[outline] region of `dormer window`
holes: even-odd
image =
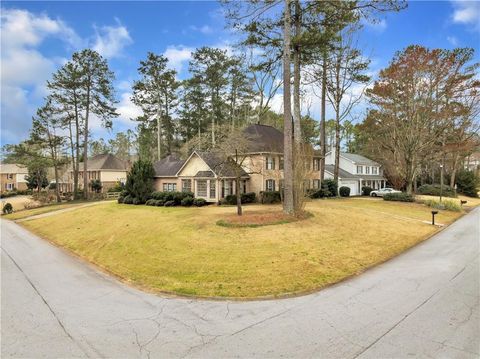
[[[372,174],[376,175],[377,173],[378,175],[378,167],[372,167]]]
[[[357,174],[363,174],[363,166],[357,166]]]
[[[370,168],[371,167],[367,166],[365,168],[365,174],[370,174]]]

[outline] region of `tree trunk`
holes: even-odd
[[[456,179],[456,175],[458,164],[458,160],[459,158],[458,153],[455,153],[453,160],[452,171],[450,178],[450,187],[454,188]]]
[[[240,189],[240,178],[237,177],[235,181],[236,183],[236,197],[237,211],[237,215],[241,216],[242,214],[241,196]]]
[[[159,161],[161,158],[161,126],[160,111],[158,111],[157,114],[157,155]]]
[[[86,98],[86,111],[85,118],[84,133],[83,164],[83,179],[84,189],[83,187],[84,199],[87,200],[88,198],[88,180],[87,173],[88,151],[88,141],[89,129],[88,125],[90,108],[90,94],[91,88],[90,79],[88,79],[88,84]]]
[[[322,73],[321,96],[321,110],[320,133],[320,153],[321,157],[320,162],[320,181],[324,181],[325,169],[326,142],[326,133],[325,129],[326,115],[326,94],[327,72],[326,74],[327,66],[327,58],[326,53],[323,54],[322,69]]]
[[[283,63],[283,84],[284,126],[284,196],[283,211],[288,214],[294,214],[293,189],[293,166],[292,119],[291,108],[290,69],[290,59],[291,53],[290,49],[291,43],[291,17],[290,0],[285,0],[284,29]]]
[[[59,178],[58,170],[58,166],[55,162],[54,166],[55,178],[56,187],[55,189],[57,201],[59,204],[61,201],[61,199],[59,189],[58,176]]]
[[[301,117],[300,94],[301,73],[300,72],[301,63],[301,58],[300,54],[301,52],[300,45],[298,44],[298,40],[301,35],[301,8],[299,0],[295,0],[295,15],[294,19],[295,25],[295,36],[297,41],[294,45],[293,50],[293,65],[294,69],[293,92],[293,99],[294,127],[294,139],[296,144],[301,143]]]
[[[78,106],[76,92],[74,92],[74,99],[75,117],[76,135],[75,133],[76,138],[75,151],[76,153],[74,171],[74,199],[79,199],[79,172],[80,150],[80,124]]]
[[[338,183],[339,171],[340,149],[340,112],[339,114],[340,109],[339,108],[340,104],[338,102],[337,106],[336,111],[335,136],[335,155],[334,176],[334,181]]]
[[[211,132],[212,146],[215,146],[215,123],[214,104],[214,98],[213,91],[212,89],[211,101],[212,105],[211,114]]]

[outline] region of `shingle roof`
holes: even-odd
[[[344,152],[340,152],[340,155],[356,163],[356,164],[373,165],[379,165],[378,163],[363,156],[358,154],[348,153]]]
[[[195,177],[204,178],[209,177],[213,177],[216,175],[211,171],[198,171],[196,175],[195,176]]]
[[[178,156],[174,155],[170,155],[158,161],[153,164],[155,172],[155,177],[174,177],[185,162],[185,160],[181,160]]]
[[[232,160],[226,161],[219,154],[212,152],[205,152],[195,151],[205,162],[216,175],[220,177],[236,177],[238,168],[239,169],[242,177],[248,177],[248,174],[238,165]]]
[[[115,156],[111,154],[100,154],[87,159],[87,170],[108,170],[127,171],[127,164]],[[80,162],[79,167],[80,170],[83,170],[83,162]]]
[[[244,129],[244,133],[251,137],[250,152],[273,152],[282,153],[283,151],[284,134],[277,129],[271,126],[256,124],[252,124],[254,125],[250,125]]]
[[[361,174],[363,175],[357,174],[353,174],[347,171],[340,168],[339,171],[339,177],[342,179],[358,179],[362,178],[364,180],[382,180],[386,179],[383,176],[379,175]],[[332,174],[333,176],[334,172],[334,165],[325,165],[325,170]]]
[[[0,173],[22,174],[26,174],[29,172],[28,171],[27,167],[21,165],[15,164],[6,164],[0,163]]]

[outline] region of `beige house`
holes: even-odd
[[[155,174],[155,190],[160,191],[190,191],[194,193],[195,197],[202,198],[210,202],[217,202],[229,195],[235,194],[235,182],[236,174],[240,172],[242,180],[240,187],[240,192],[254,192],[258,195],[263,191],[279,191],[283,186],[283,133],[270,126],[255,124],[249,126],[244,130],[251,139],[247,156],[240,168],[233,162],[225,164],[217,154],[209,152],[194,151],[187,159],[182,160],[174,156],[169,156],[154,163]],[[351,187],[351,195],[361,195],[361,187],[368,185],[378,189],[386,185],[386,181],[381,174],[381,165],[359,155],[341,154],[339,187],[344,185]],[[304,181],[305,188],[320,189],[320,157],[315,153],[308,166],[309,170]],[[329,162],[331,156],[326,156],[326,178],[333,177],[333,171]],[[363,166],[361,174],[351,172],[359,166]]]
[[[25,178],[28,174],[28,171],[26,167],[16,164],[0,164],[0,192],[3,192],[15,190],[27,190],[27,182]]]
[[[128,167],[126,163],[115,156],[111,154],[101,154],[89,158],[87,162],[87,171],[86,175],[89,184],[93,180],[99,180],[102,184],[102,192],[106,192],[110,188],[114,186],[118,183],[125,183],[127,175]],[[71,168],[61,180],[60,189],[63,192],[73,192],[73,169]],[[79,189],[83,189],[84,174],[83,167],[83,162],[80,162],[79,167]]]

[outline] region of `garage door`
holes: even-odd
[[[340,186],[350,187],[350,196],[353,196],[358,195],[358,186],[357,182],[353,181],[340,181]]]

